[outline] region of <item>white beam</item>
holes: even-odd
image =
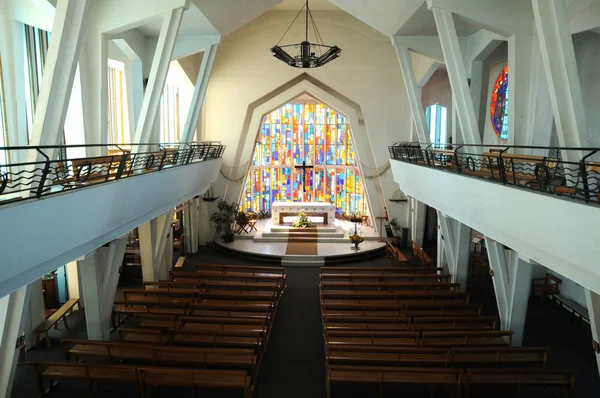
[[[502,330],[513,330],[512,343],[513,346],[521,346],[523,338],[528,302],[530,291],[532,275],[532,265],[530,260],[521,258],[518,253],[511,250],[505,250],[502,244],[486,236],[485,240],[489,261],[493,274],[492,280],[494,285]]]
[[[589,146],[589,138],[584,111],[585,110],[573,44],[564,0],[532,0],[535,21],[540,41],[541,52],[549,88],[551,101],[555,119],[560,145],[564,147],[582,147]],[[563,160],[572,161],[579,161],[582,154],[577,151],[564,151]]]
[[[215,45],[219,45],[221,41],[221,35],[178,35],[176,43],[173,53],[173,60],[177,60],[200,52],[204,50],[207,55],[210,47]]]
[[[511,84],[508,85],[509,110],[508,131],[508,144],[521,145],[525,144],[527,140],[527,122],[530,115],[529,103],[537,97],[537,87],[534,86],[538,70],[533,70],[533,62],[539,54],[537,39],[532,26],[529,31],[511,36],[508,41],[508,62],[509,80]]]
[[[410,105],[414,123],[416,127],[418,137],[420,144],[428,144],[430,143],[428,131],[420,93],[414,73],[410,56],[407,48],[402,46],[395,45],[400,66]]]
[[[171,230],[173,214],[172,208],[170,211],[151,220],[139,226],[138,228],[140,247],[140,252],[142,264],[142,275],[144,281],[152,282],[160,280],[160,270],[164,257],[165,249],[167,245],[167,237]]]
[[[59,141],[59,133],[63,128],[83,37],[83,27],[86,22],[87,11],[89,7],[90,0],[58,0],[52,31],[52,37],[50,41],[44,68],[44,77],[37,100],[30,145],[57,145]],[[44,158],[32,150],[28,156],[28,162],[40,161]],[[51,159],[55,158],[55,151],[48,151]]]
[[[214,44],[209,47],[203,54],[201,66],[198,73],[188,115],[181,139],[182,143],[193,141],[195,132],[197,127],[208,84],[218,45]]]
[[[467,74],[453,18],[450,12],[437,8],[433,8],[433,12],[443,53],[454,98],[453,103],[456,102],[457,110],[457,116],[460,123],[461,131],[463,139],[463,143],[470,144],[481,144],[481,136],[479,132],[477,121],[467,79]]]
[[[188,9],[190,4],[190,0],[128,0],[125,6],[122,0],[102,0],[96,2],[94,13],[98,18],[98,22],[101,32],[114,35],[123,33],[149,22],[152,22],[164,14],[169,12],[174,9]]]
[[[183,8],[177,8],[165,13],[153,60],[145,96],[140,114],[140,119],[137,124],[135,134],[134,142],[139,143],[148,143],[151,136],[152,128],[158,113],[158,109],[166,80],[177,36],[181,22],[184,10]],[[140,152],[146,149],[139,146],[135,152]]]
[[[409,48],[412,51],[421,55],[426,56],[440,63],[444,63],[444,58],[440,42],[437,36],[393,36],[392,41],[395,46],[401,46]]]
[[[589,313],[591,330],[593,339],[596,343],[600,344],[600,294],[585,288],[585,292],[587,307]],[[596,352],[595,355],[599,373],[600,371],[600,353]]]
[[[467,282],[470,248],[470,244],[471,228],[460,222],[444,215],[438,211],[438,219],[442,235],[445,252],[448,258],[448,265],[449,271],[452,276],[452,283],[460,283],[460,290],[465,292]]]

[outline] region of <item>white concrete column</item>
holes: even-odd
[[[600,295],[597,293],[585,288],[586,301],[590,319],[590,323],[592,334],[592,338],[596,343],[600,344]],[[600,372],[600,353],[596,352],[595,354],[598,367],[598,371]]]
[[[25,285],[19,289],[0,299],[0,396],[5,397],[10,397],[14,379],[19,350],[16,346],[17,339],[23,335],[24,326],[23,324],[24,316],[29,298],[29,286]]]
[[[196,81],[193,96],[190,104],[190,108],[184,129],[181,138],[181,142],[191,142],[194,138],[194,133],[198,125],[199,118],[201,109],[204,102],[205,95],[216,53],[218,48],[218,44],[214,44],[205,50],[202,60],[201,66]]]
[[[160,280],[160,269],[164,259],[164,254],[167,243],[168,235],[171,233],[172,227],[173,210],[170,211],[147,222],[138,227],[140,247],[140,252],[142,264],[142,273],[144,282],[154,282]]]
[[[58,0],[52,30],[52,37],[50,41],[44,68],[44,77],[37,100],[30,145],[57,145],[59,141],[59,134],[63,128],[70,97],[83,37],[84,26],[86,22],[90,0]],[[27,157],[29,162],[45,160],[42,156],[31,150]],[[52,160],[56,157],[55,151],[47,151]]]
[[[2,61],[2,71],[4,87],[4,104],[6,108],[6,120],[9,144],[15,146],[28,146],[27,118],[25,102],[26,102],[26,90],[25,81],[26,77],[25,63],[23,55],[24,48],[23,23],[13,20],[11,15],[3,11],[0,6],[0,57]],[[13,163],[26,161],[26,151],[12,151],[10,155]]]
[[[422,247],[425,228],[426,208],[424,203],[420,202],[414,198],[410,198],[410,208],[411,216],[410,214],[411,226],[411,239],[415,241],[418,245]]]
[[[449,272],[452,276],[452,283],[460,283],[460,291],[465,291],[467,282],[470,251],[470,246],[471,228],[464,224],[445,215],[438,211],[438,218],[444,250],[448,260],[448,266]]]
[[[486,236],[485,241],[488,253],[490,267],[493,272],[493,281],[498,307],[502,330],[513,330],[512,343],[513,346],[521,346],[523,338],[528,302],[530,292],[532,276],[532,265],[530,260],[525,258],[521,258],[518,253],[509,249],[505,250],[502,244]]]
[[[200,202],[200,207],[198,225],[198,241],[199,245],[205,245],[213,239],[212,235],[214,231],[210,227],[210,214],[212,213],[211,208],[211,204],[216,202],[206,202],[202,200]]]
[[[473,144],[481,144],[481,137],[479,131],[473,103],[468,83],[464,60],[460,46],[452,14],[452,13],[435,7],[432,8],[442,49],[453,94],[453,103],[456,102],[457,108],[457,114],[464,143]],[[475,152],[475,148],[469,150]]]
[[[90,21],[89,25],[86,29],[85,45],[82,49],[80,63],[80,73],[85,140],[86,144],[108,144],[108,39],[99,29],[94,21]],[[100,156],[106,154],[101,147],[86,148],[86,156]]]
[[[198,252],[200,225],[200,211],[201,201],[200,197],[194,197],[187,202],[184,209],[184,231],[186,242],[186,252],[191,254]]]
[[[124,236],[110,242],[107,246],[100,247],[78,262],[79,277],[81,282],[82,294],[86,301],[85,310],[88,339],[106,341],[110,339],[110,320],[119,277],[119,271],[122,263],[128,237]]]
[[[533,12],[540,43],[541,53],[549,89],[560,145],[566,147],[582,147],[589,146],[589,135],[585,115],[585,110],[569,22],[565,0],[532,0]],[[577,151],[570,151],[562,155],[564,160],[573,161],[579,161],[582,154]]]
[[[44,313],[45,306],[43,294],[43,287],[41,278],[34,281],[29,284],[29,292],[27,305],[23,323],[25,332],[27,349],[34,348],[36,336],[35,330],[45,319],[45,311]]]
[[[414,123],[419,141],[422,144],[426,144],[430,143],[429,135],[424,111],[421,98],[420,91],[418,87],[409,53],[408,48],[395,44],[395,46],[403,77],[410,105]]]
[[[148,83],[140,113],[140,118],[137,124],[134,138],[134,142],[139,143],[145,143],[149,142],[158,112],[160,101],[166,80],[171,60],[184,10],[184,8],[177,8],[165,13],[150,72]],[[140,147],[138,148],[133,148],[135,152],[142,152],[146,148]]]

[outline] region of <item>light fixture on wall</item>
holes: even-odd
[[[316,68],[322,66],[339,57],[342,50],[337,45],[330,46],[324,44],[311,13],[308,4],[308,0],[296,16],[277,44],[270,49],[274,57],[293,67],[300,68]],[[281,46],[279,45],[296,20],[303,10],[305,10],[305,40],[300,43],[285,45]],[[309,42],[309,20],[314,33],[316,43]]]

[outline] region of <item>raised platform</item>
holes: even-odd
[[[320,266],[331,263],[359,260],[369,257],[379,256],[384,250],[385,244],[377,241],[378,237],[374,229],[368,226],[360,226],[360,233],[365,239],[356,250],[348,238],[349,234],[354,232],[354,223],[336,220],[334,224],[325,225],[317,223],[311,228],[295,228],[290,225],[293,220],[286,219],[284,225],[272,225],[270,220],[262,220],[256,223],[257,231],[247,234],[236,235],[234,243],[216,242],[219,247],[240,256],[256,259],[261,257],[270,262],[280,263],[282,265],[313,266]],[[319,221],[317,216],[314,221]]]

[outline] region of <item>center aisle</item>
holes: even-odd
[[[254,398],[288,398],[325,397],[326,393],[325,384],[325,365],[324,342],[322,332],[319,293],[319,268],[302,268],[286,267],[286,275],[287,288],[279,305],[268,344],[268,348],[263,358]]]

